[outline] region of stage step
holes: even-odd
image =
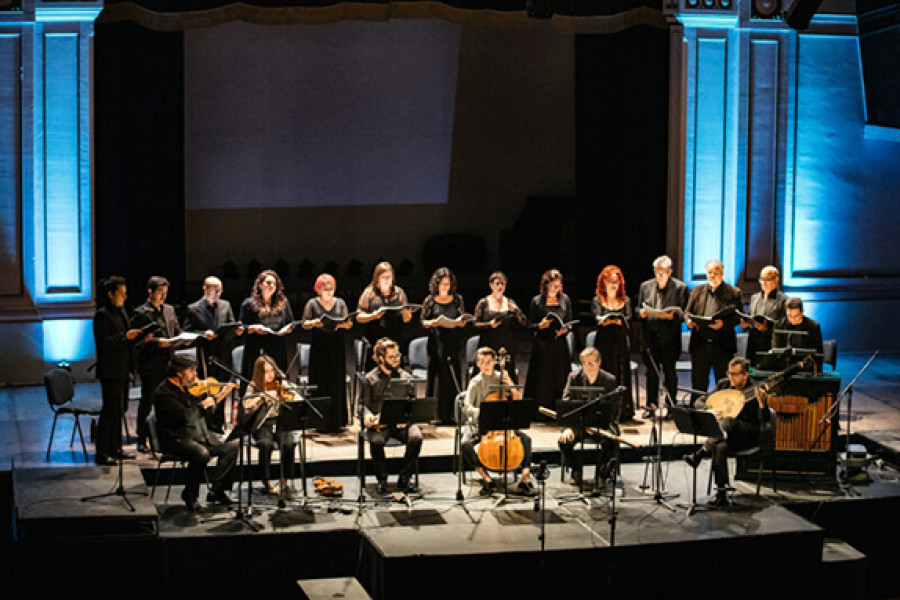
[[[306,600],[330,600],[338,598],[345,600],[371,600],[371,597],[355,577],[340,577],[336,578],[304,579],[297,580]]]
[[[827,537],[823,545],[822,568],[822,589],[827,591],[829,597],[859,600],[866,598],[866,556],[842,540]]]

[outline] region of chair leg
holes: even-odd
[[[54,418],[51,430],[50,438],[48,442],[48,446],[46,454],[46,460],[49,461],[52,444],[53,438],[55,433],[55,429],[57,422],[58,417],[58,413],[54,413]]]
[[[72,414],[75,421],[75,423],[73,423],[73,428],[70,440],[70,449],[73,447],[74,443],[75,434],[76,430],[76,426],[78,418],[77,415]]]
[[[155,474],[154,482],[150,496],[151,500],[154,497],[156,489],[158,485],[161,470],[162,460],[158,460],[157,464],[157,468]]]
[[[173,463],[166,494],[164,501],[165,504],[168,504],[168,501],[171,490],[173,484],[175,471],[180,463],[176,460],[174,460]],[[184,463],[181,463],[182,468]]]
[[[759,453],[759,458],[758,471],[756,491],[756,497],[760,496],[762,474],[764,467],[764,454],[761,450]]]
[[[707,491],[707,495],[711,495],[711,488],[713,477],[713,469],[711,464],[710,466],[708,482]]]
[[[75,415],[75,425],[73,429],[73,438],[74,436],[74,430],[77,428],[82,448],[85,461],[88,462],[88,456],[86,451],[85,440],[84,442],[83,432],[80,426],[80,419],[79,415]]]

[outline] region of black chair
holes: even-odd
[[[755,454],[759,454],[759,461],[756,492],[756,497],[760,496],[762,474],[766,463],[766,458],[768,458],[774,492],[777,492],[776,446],[777,414],[774,409],[769,408],[769,420],[760,424],[759,445],[730,454],[736,457],[747,457]],[[707,494],[711,493],[713,474],[713,469],[710,467]],[[726,491],[729,495],[729,504],[733,505],[734,488],[729,486]]]
[[[154,497],[160,475],[162,465],[167,462],[173,462],[173,467],[170,476],[166,494],[164,501],[167,505],[175,473],[175,468],[179,467],[185,470],[187,461],[178,456],[166,453],[162,451],[158,436],[157,422],[155,413],[151,412],[146,419],[150,436],[151,448],[156,456],[157,464],[153,486],[151,491],[150,498]],[[208,490],[210,485],[205,469],[204,476]]]
[[[837,357],[838,353],[838,345],[836,339],[823,340],[823,363],[830,366],[832,371],[836,370]]]
[[[65,368],[55,368],[44,374],[44,382],[48,402],[53,413],[54,417],[45,459],[49,461],[51,449],[58,417],[62,415],[72,415],[74,419],[70,448],[74,445],[75,432],[77,431],[80,439],[85,460],[87,463],[88,457],[80,423],[80,415],[99,416],[102,406],[102,401],[98,398],[79,401],[74,399],[74,384],[72,374]]]

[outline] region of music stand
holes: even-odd
[[[698,435],[709,438],[724,439],[725,435],[722,431],[718,421],[713,412],[706,410],[699,410],[688,408],[671,408],[673,419],[680,433],[693,435],[693,443],[696,447]],[[686,508],[688,516],[703,508],[697,505],[697,472],[699,465],[692,467],[693,475],[692,497],[690,502],[677,504],[681,508]]]
[[[582,433],[580,444],[580,452],[584,455],[584,443],[588,428],[600,429],[609,429],[612,422],[615,405],[607,400],[611,397],[620,393],[618,390],[607,391],[596,398],[590,399],[594,393],[606,391],[598,386],[570,386],[570,392],[586,394],[586,398],[575,399],[565,402],[561,401],[557,402],[558,425],[574,429],[579,426]],[[567,498],[563,501],[579,500],[588,503],[584,496],[583,481],[583,476],[577,494],[574,498]],[[595,492],[599,474],[599,464],[595,468]],[[618,460],[618,444],[616,444],[616,457]]]
[[[515,400],[510,398],[505,398],[500,400],[481,403],[479,414],[479,432],[482,437],[487,433],[493,431],[502,431],[504,438],[503,475],[503,491],[500,498],[494,503],[494,508],[505,502],[508,497],[508,431],[526,429],[530,427],[534,413],[534,402],[530,399]],[[500,390],[507,392],[514,386],[498,385],[499,386],[488,386],[491,391]]]
[[[283,404],[278,416],[277,427],[280,436],[285,433],[300,431],[300,472],[302,496],[300,506],[305,507],[309,501],[307,491],[306,458],[307,430],[322,427],[326,424],[324,414],[328,412],[332,399],[328,397],[302,398],[301,399],[286,401]],[[282,486],[279,507],[283,509],[285,492],[283,484],[284,479],[284,461],[283,456],[281,461]]]

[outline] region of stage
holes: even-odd
[[[209,506],[200,514],[189,514],[180,501],[180,477],[176,477],[167,503],[164,499],[171,472],[165,467],[154,498],[128,495],[138,509],[133,514],[118,496],[83,502],[83,496],[115,490],[117,468],[85,464],[78,443],[69,451],[70,423],[60,425],[49,462],[44,459],[50,415],[40,387],[0,390],[7,470],[0,477],[12,518],[7,560],[9,585],[39,597],[65,594],[77,597],[193,598],[200,594],[239,597],[246,594],[301,598],[297,580],[330,577],[356,577],[374,599],[443,598],[506,596],[557,598],[573,594],[621,598],[674,597],[725,590],[730,596],[887,598],[900,593],[891,570],[894,541],[900,533],[900,484],[893,435],[900,413],[894,380],[897,358],[878,360],[854,394],[853,442],[863,442],[878,459],[867,469],[872,481],[841,488],[837,479],[779,478],[776,492],[765,476],[760,496],[755,495],[755,482],[737,481],[734,507],[691,513],[692,471],[679,457],[689,445],[664,423],[660,496],[654,493],[645,458],[654,452],[624,451],[613,522],[611,489],[598,496],[575,497],[575,487],[562,480],[555,447],[558,428],[546,423],[531,428],[537,456],[550,464],[542,511],[535,511],[535,498],[512,495],[497,506],[498,497],[482,498],[471,470],[457,500],[458,480],[449,470],[453,428],[426,427],[419,496],[379,498],[371,475],[360,502],[353,430],[339,436],[313,436],[310,442],[310,473],[333,476],[345,486],[341,500],[321,500],[311,493],[310,505],[303,504],[301,481],[295,481],[296,498],[283,510],[254,483],[252,522],[261,529],[256,534],[223,507]],[[124,464],[126,492],[146,492],[153,483],[156,462],[144,457]],[[709,464],[706,460],[697,473],[698,503],[705,502]],[[646,445],[650,422],[633,425],[629,438]],[[841,367],[847,372],[867,357],[846,357]],[[545,550],[541,551],[541,517],[545,519]],[[78,384],[78,394],[89,393],[91,384]]]

